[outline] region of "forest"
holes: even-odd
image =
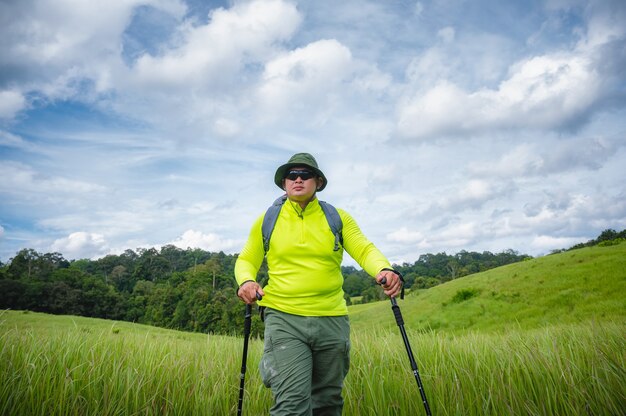
[[[110,255],[97,259],[66,260],[61,253],[40,253],[32,249],[23,249],[5,264],[0,263],[0,309],[27,310],[54,314],[75,315],[127,321],[187,331],[222,334],[231,334],[239,331],[242,306],[236,295],[236,284],[233,271],[237,255],[209,252],[199,249],[181,249],[171,244],[159,248],[128,250],[118,255]],[[411,290],[426,289],[453,279],[531,258],[512,250],[507,250],[500,253],[461,251],[453,255],[442,253],[421,255],[413,264],[405,263],[393,266],[405,277],[405,286]],[[385,298],[382,291],[364,271],[345,265],[342,269],[347,303],[365,303]],[[619,232],[609,229],[602,232],[598,238],[572,247],[568,250],[626,239],[626,230]],[[257,279],[263,284],[267,282],[267,270],[264,262]],[[258,334],[259,324],[253,326],[253,333]]]

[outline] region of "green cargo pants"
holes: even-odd
[[[270,410],[272,416],[286,415],[293,416],[297,415],[340,416],[343,408],[342,388],[344,379],[349,370],[350,332],[348,316],[328,317],[310,317],[293,315],[267,308],[265,312],[265,341],[263,357],[259,365],[261,376],[265,385],[271,388],[275,403]]]

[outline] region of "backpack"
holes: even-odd
[[[262,224],[262,230],[264,250],[265,254],[268,252],[271,235],[273,231],[280,211],[287,198],[287,195],[283,195],[274,201],[272,205],[267,210],[264,216]],[[336,208],[330,204],[320,200],[319,202],[332,232],[335,237],[334,251],[338,251],[343,244],[342,230],[343,224],[338,212]]]

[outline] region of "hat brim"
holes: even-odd
[[[288,170],[294,167],[299,166],[304,166],[314,171],[317,175],[323,179],[323,184],[316,191],[321,191],[325,188],[327,184],[327,180],[325,176],[321,170],[317,168],[306,163],[298,162],[300,163],[288,163],[281,166],[276,170],[274,181],[279,188],[283,189],[283,185],[282,182]]]

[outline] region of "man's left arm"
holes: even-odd
[[[370,241],[365,236],[356,222],[348,213],[342,210],[338,210],[340,214],[343,224],[342,232],[344,248],[349,255],[369,274],[374,277],[380,285],[384,278],[386,282],[382,286],[386,295],[394,297],[401,293],[402,283],[399,275],[394,272],[389,262],[379,249]]]

